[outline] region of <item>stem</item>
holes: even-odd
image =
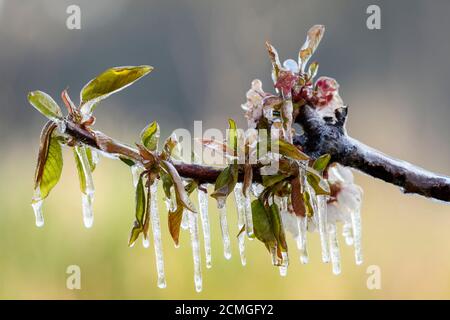
[[[304,131],[303,135],[294,137],[294,143],[302,148],[304,152],[314,159],[327,153],[332,157],[331,161],[356,169],[369,175],[400,187],[406,193],[413,193],[443,201],[450,202],[450,178],[430,172],[401,160],[394,159],[353,139],[346,134],[345,125],[347,108],[336,110],[337,123],[332,123],[321,118],[314,109],[308,106],[304,106],[300,109],[295,121],[301,125]],[[136,162],[142,162],[143,160],[138,150],[117,141],[97,131],[88,130],[69,120],[66,120],[66,133],[78,141],[107,153],[111,153],[129,158]],[[222,169],[214,167],[196,164],[190,164],[179,161],[171,160],[181,177],[196,179],[200,183],[215,183]],[[262,181],[258,166],[253,166],[253,181]],[[239,181],[243,181],[244,176],[243,172],[239,172]]]

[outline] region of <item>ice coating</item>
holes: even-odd
[[[85,182],[85,190],[83,190],[82,201],[82,206],[83,218],[84,224],[86,228],[92,228],[94,218],[93,213],[93,206],[94,196],[95,190],[90,166],[88,158],[85,147],[76,146],[75,149],[83,169],[84,178]]]
[[[355,263],[358,265],[362,264],[363,260],[362,252],[361,239],[361,217],[360,212],[359,210],[355,210],[351,212],[351,217],[353,229],[353,238],[354,242],[355,258]]]
[[[93,205],[94,195],[92,194],[82,194],[82,203],[83,221],[86,228],[91,228],[93,224],[94,219],[93,212]]]

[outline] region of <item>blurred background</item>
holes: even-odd
[[[166,226],[166,213],[162,200],[160,204],[168,288],[157,289],[153,247],[145,250],[139,242],[133,249],[126,246],[134,216],[134,196],[130,171],[122,163],[103,159],[94,174],[96,189],[94,228],[87,230],[83,228],[79,187],[71,149],[64,150],[65,164],[61,180],[44,204],[46,223],[43,229],[35,228],[33,213],[30,205],[40,129],[46,120],[26,102],[27,91],[41,89],[60,102],[59,94],[66,86],[76,102],[81,87],[98,73],[112,66],[150,64],[156,68],[151,74],[128,89],[105,100],[96,111],[97,121],[95,128],[128,143],[136,141],[142,128],[155,119],[161,124],[163,139],[178,127],[192,130],[194,120],[203,120],[203,128],[227,128],[226,118],[232,117],[244,128],[245,122],[240,106],[253,78],[262,79],[265,90],[270,91],[270,66],[264,44],[269,39],[277,48],[282,59],[295,58],[309,28],[314,24],[325,24],[326,33],[313,59],[320,62],[319,74],[336,78],[341,86],[341,95],[350,108],[347,128],[350,135],[389,154],[437,172],[450,174],[450,121],[449,59],[450,1],[298,1],[243,0],[215,1],[196,0],[112,1],[0,1],[0,177],[0,298],[19,299],[198,299],[308,299],[315,298],[334,299],[386,299],[450,298],[450,206],[415,196],[404,196],[398,188],[355,172],[356,178],[365,191],[363,210],[363,245],[365,261],[361,266],[354,265],[353,248],[342,245],[342,275],[333,276],[330,265],[321,264],[318,234],[309,235],[310,264],[300,265],[293,240],[289,242],[291,249],[291,264],[286,278],[280,277],[262,244],[255,241],[248,243],[246,268],[240,265],[237,243],[233,241],[233,259],[227,262],[223,257],[215,203],[210,203],[213,246],[213,269],[203,268],[204,290],[199,294],[194,291],[192,259],[188,233],[183,231],[180,248],[174,248]],[[68,290],[66,268],[70,265],[81,266],[82,290]],[[81,30],[68,30],[66,7],[75,3],[81,7]],[[372,3],[381,7],[381,30],[368,30],[366,9]],[[375,264],[381,269],[381,290],[368,290],[366,269]],[[230,232],[237,233],[233,200],[229,200]]]

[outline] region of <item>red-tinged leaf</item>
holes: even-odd
[[[299,178],[298,177],[294,177],[291,181],[291,201],[294,211],[297,216],[300,216],[305,217],[306,210],[304,202],[302,193],[302,189]]]

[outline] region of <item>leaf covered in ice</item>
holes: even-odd
[[[51,190],[56,185],[60,178],[63,166],[62,150],[60,145],[59,138],[55,132],[56,124],[50,121],[49,120],[44,127],[41,134],[37,165],[35,173],[35,194],[33,198],[33,202],[37,202],[46,198]]]
[[[146,203],[144,185],[142,175],[139,178],[135,193],[135,219],[129,240],[129,246],[133,246],[139,235],[144,229],[144,218],[146,207]]]
[[[275,144],[278,148],[278,153],[292,159],[301,161],[310,159],[309,158],[309,157],[300,150],[297,146],[282,139],[275,140]]]
[[[143,129],[141,133],[141,141],[144,146],[149,150],[151,151],[155,151],[157,149],[160,136],[160,129],[158,124],[155,120]]]
[[[321,156],[314,161],[313,166],[314,170],[318,171],[319,172],[323,172],[326,168],[328,165],[331,158],[331,155],[329,154],[325,154]]]
[[[308,184],[314,189],[316,195],[329,195],[330,193],[330,188],[328,182],[324,179],[321,176],[318,172],[311,168],[308,168],[306,174]]]
[[[80,93],[80,103],[81,109],[84,114],[91,114],[98,102],[119,91],[125,88],[144,76],[153,70],[153,67],[146,65],[140,66],[128,66],[111,68],[103,72],[84,86]]]
[[[40,112],[49,119],[53,121],[62,119],[63,115],[57,103],[53,99],[53,98],[44,92],[40,91],[33,91],[28,94],[28,100],[32,106]]]
[[[86,193],[87,186],[88,182],[87,180],[91,174],[95,169],[96,165],[93,159],[92,149],[84,146],[78,146],[74,148],[74,156],[79,179],[80,186],[81,192]],[[83,163],[83,153],[85,154],[88,164],[86,169],[84,168]]]
[[[302,72],[308,61],[318,46],[322,38],[326,28],[322,25],[313,25],[307,33],[307,37],[304,43],[299,52],[298,61],[299,67]]]
[[[213,197],[221,204],[225,201],[226,197],[233,191],[238,179],[238,166],[235,164],[231,164],[224,169],[220,174],[216,180],[214,192],[210,195]]]

